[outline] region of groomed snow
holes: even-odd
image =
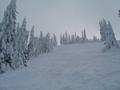
[[[82,44],[70,45],[62,46],[55,48],[53,52],[48,54],[41,55],[37,58],[32,60],[29,62],[29,66],[27,68],[23,68],[16,71],[6,73],[2,75],[0,75],[0,90],[120,90],[120,50],[118,49],[112,49],[106,52],[107,53],[102,53],[101,49],[103,48],[103,44],[101,43],[85,43],[87,44]]]

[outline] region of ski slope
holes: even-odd
[[[7,74],[0,75],[0,90],[120,90],[120,50],[118,49],[112,49],[104,53],[100,50],[104,47],[102,43],[88,43],[84,44],[80,44],[72,45],[60,46],[54,49],[52,53],[41,55],[37,58],[34,59],[29,62],[29,66],[25,68],[20,69],[16,71],[5,73]]]

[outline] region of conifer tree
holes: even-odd
[[[34,26],[33,26],[30,33],[30,38],[29,42],[28,47],[29,58],[33,57],[35,49],[34,48]]]
[[[57,38],[55,34],[53,34],[52,41],[52,43],[54,47],[57,46]]]
[[[115,34],[114,34],[112,26],[110,22],[109,23],[109,20],[107,24],[104,18],[103,20],[100,21],[100,28],[101,40],[104,41],[105,47],[106,45],[105,49],[109,49],[113,47],[117,47],[118,49],[119,46],[115,37]]]
[[[13,69],[15,69],[15,65],[16,59],[14,58],[15,46],[15,38],[16,34],[15,36],[16,32],[15,34],[16,30],[16,0],[11,0],[11,1],[6,10],[4,13],[4,15],[3,19],[1,23],[1,28],[2,34],[1,38],[2,42],[1,40],[2,43],[1,48],[2,48],[2,52],[0,53],[3,53],[4,57],[4,63],[6,63]]]
[[[18,41],[19,47],[19,52],[23,61],[23,65],[26,66],[26,61],[27,63],[26,59],[27,60],[26,56],[27,58],[26,54],[27,55],[26,51],[27,53],[27,45],[28,37],[28,33],[26,29],[26,23],[27,25],[26,18],[24,18],[24,19],[21,26],[20,31],[18,34],[19,34],[19,41],[18,39],[19,43]]]

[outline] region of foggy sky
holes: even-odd
[[[47,32],[55,33],[58,35],[65,32],[66,31],[71,34],[77,32],[78,35],[81,35],[81,30],[85,28],[88,36],[90,38],[94,35],[98,36],[99,38],[99,19],[100,21],[103,17],[104,18],[111,21],[114,31],[116,35],[117,39],[120,39],[120,18],[118,18],[118,9],[120,9],[120,0],[17,0],[17,10],[19,13],[17,14],[17,18],[20,24],[25,16],[27,19],[27,28],[29,31],[34,24],[35,28],[35,33],[38,37],[40,31]],[[10,0],[0,0],[0,22],[3,16],[3,12]]]

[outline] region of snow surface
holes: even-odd
[[[112,49],[104,53],[100,50],[104,47],[102,43],[87,43],[85,44],[80,44],[72,45],[60,46],[56,48],[55,49],[52,53],[41,55],[37,58],[32,60],[29,62],[29,66],[27,68],[23,68],[16,71],[5,73],[7,74],[0,75],[0,90],[120,90],[120,50],[118,49]]]

